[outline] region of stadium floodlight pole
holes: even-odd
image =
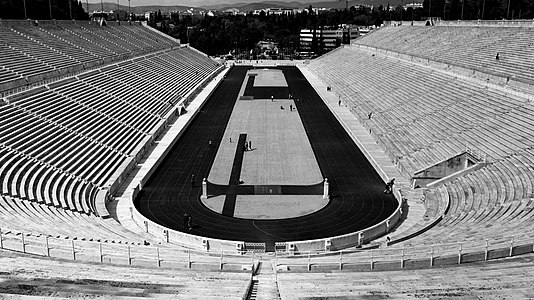
[[[26,0],[23,0],[24,14],[25,19],[28,19],[27,14],[26,4]]]
[[[486,1],[484,0],[483,3],[482,11],[481,20],[484,20],[485,6]]]
[[[461,14],[461,18],[459,19],[463,20],[464,14],[465,0],[462,0],[462,5]]]
[[[120,21],[119,10],[119,0],[117,0],[117,20]]]
[[[509,18],[510,12],[510,2],[512,1],[508,0],[507,15],[507,19],[511,19]]]
[[[131,20],[131,11],[130,0],[128,0],[129,11],[128,14],[129,14],[128,19]]]

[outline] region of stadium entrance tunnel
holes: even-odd
[[[264,243],[266,251],[275,251],[275,243],[287,243],[297,251],[324,250],[326,245],[333,250],[359,245],[388,232],[397,222],[402,214],[401,201],[397,194],[384,194],[384,183],[382,179],[298,68],[293,66],[276,68],[282,71],[288,86],[275,88],[278,94],[267,93],[268,87],[260,86],[256,88],[246,75],[252,67],[236,66],[231,68],[212,93],[186,128],[176,137],[177,141],[164,157],[158,160],[158,165],[134,200],[136,210],[133,214],[136,222],[158,237],[164,231],[165,241],[200,248],[235,250],[235,243]],[[235,176],[246,182],[233,186],[234,205],[225,208],[224,201],[228,194],[231,171],[240,131],[233,133],[231,142],[225,133],[237,101],[243,109],[239,111],[252,120],[259,118],[257,111],[249,110],[247,105],[257,106],[292,124],[299,123],[301,128],[297,133],[279,125],[280,137],[298,145],[305,141],[309,146],[313,164],[317,165],[318,171],[313,173],[320,179],[306,184],[297,183],[306,173],[291,175],[287,172],[279,172],[284,180],[275,182],[270,179],[253,181],[249,175]],[[253,159],[245,164],[244,172],[263,170],[262,166],[250,167],[257,159],[260,149],[246,152],[245,159]],[[207,182],[209,197],[203,197],[203,178],[207,179],[216,171],[224,175],[226,180],[215,181],[219,186]],[[246,139],[252,140],[252,148],[262,147],[264,139],[249,131]],[[318,206],[301,210],[297,215],[291,210],[311,198]],[[213,168],[218,153],[223,153],[221,149],[229,149],[223,164],[219,167]],[[321,181],[328,177],[330,195],[324,200]],[[291,164],[289,153],[296,150],[292,147],[277,156]],[[191,229],[184,227],[183,217],[186,212],[192,217]],[[246,89],[245,95],[253,97],[254,101],[238,101]],[[291,207],[281,197],[296,198]],[[294,99],[288,99],[289,90]],[[274,147],[278,144],[273,142],[269,147]]]
[[[449,158],[436,163],[421,170],[415,172],[412,181],[412,188],[431,188],[450,181],[458,177],[460,177],[479,169],[487,165],[486,156],[479,151],[468,149],[465,151]]]

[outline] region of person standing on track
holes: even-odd
[[[195,176],[193,173],[191,176],[191,186],[194,187],[195,187]]]

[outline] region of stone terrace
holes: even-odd
[[[349,272],[282,274],[277,275],[281,299],[361,299],[414,299],[418,298],[431,299],[442,299],[446,298],[463,299],[524,299],[534,297],[534,291],[531,284],[531,279],[534,274],[533,256],[529,255],[525,257],[514,259],[508,259],[491,263],[479,263],[461,267],[451,267],[421,270],[386,271],[378,272]]]
[[[2,52],[0,59],[0,92],[14,89],[37,83],[43,80],[48,80],[107,64],[113,61],[120,61],[131,57],[180,46],[177,42],[156,33],[136,23],[129,24],[125,23],[119,26],[100,26],[95,23],[79,22],[44,22],[38,26],[16,22],[11,23],[6,20],[0,28],[0,48]],[[111,21],[109,25],[114,25]]]
[[[439,41],[451,40],[451,45],[467,46],[461,42],[466,37],[462,34],[453,35],[466,28],[436,28],[431,29],[411,28],[384,28],[355,42],[358,44],[387,49],[386,53],[356,45],[339,49],[310,63],[309,69],[317,74],[350,108],[355,117],[365,126],[404,175],[409,178],[418,170],[450,157],[470,147],[485,153],[489,164],[485,167],[427,192],[436,203],[450,203],[449,211],[434,228],[417,237],[404,242],[402,246],[414,246],[510,239],[515,235],[515,241],[528,240],[532,235],[534,160],[532,148],[534,130],[530,120],[534,107],[531,102],[532,94],[516,91],[504,86],[491,84],[425,63],[398,55],[399,52],[415,55],[429,55],[433,48],[428,51],[416,50],[423,45],[434,45],[437,52]],[[494,42],[507,31],[500,28],[469,28],[468,33],[476,32],[471,37],[475,43],[491,43],[484,37],[493,31]],[[462,58],[462,51],[443,51],[427,57],[453,62]],[[527,47],[512,56],[517,64],[529,65],[534,49]],[[474,56],[469,57],[473,64],[485,64],[482,57]],[[510,29],[513,33],[519,35],[531,29]],[[528,72],[520,72],[531,79]],[[518,39],[517,43],[522,43],[526,39]],[[421,35],[426,42],[421,43]]]
[[[42,298],[52,297],[73,298],[99,297],[142,298],[204,299],[242,299],[247,289],[251,276],[250,272],[224,272],[205,270],[161,269],[84,263],[80,262],[59,261],[28,256],[15,256],[8,252],[0,251],[0,298],[4,299],[15,298],[22,296],[32,296]]]
[[[355,44],[367,46],[415,56],[449,65],[454,65],[504,78],[520,81],[529,85],[534,85],[534,43],[532,38],[534,34],[534,28],[512,27],[475,27],[471,26],[463,27],[456,26],[452,27],[442,26],[421,27],[411,26],[400,26],[396,27],[385,27],[373,33],[355,41]],[[495,58],[499,52],[499,61]]]

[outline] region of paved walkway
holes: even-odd
[[[279,291],[282,299],[292,300],[303,299],[465,299],[534,299],[534,289],[532,285],[532,277],[534,273],[533,255],[526,255],[521,257],[455,266],[428,269],[370,272],[344,272],[282,273],[277,274]]]

